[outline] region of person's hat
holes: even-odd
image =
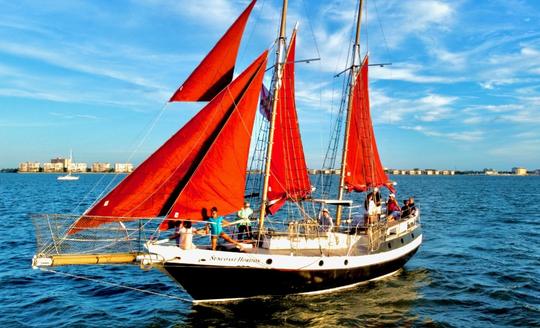
[[[390,197],[395,198],[395,194],[394,193],[390,193],[389,196]]]
[[[325,208],[321,211],[324,212],[329,212],[328,209]]]

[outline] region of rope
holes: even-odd
[[[106,285],[115,286],[113,287],[123,288],[144,293],[179,300],[191,303],[193,303],[193,300],[189,299],[161,293],[151,291],[138,288],[119,284],[87,277],[79,275],[72,274],[58,271],[50,269],[46,269],[41,267],[39,269],[43,271],[63,275],[72,278],[81,279],[90,281]]]

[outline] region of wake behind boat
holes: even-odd
[[[217,301],[271,295],[324,292],[348,287],[393,273],[401,268],[417,251],[422,241],[422,232],[419,220],[420,212],[413,204],[402,212],[382,205],[380,188],[385,187],[394,193],[394,186],[382,169],[371,122],[368,93],[368,59],[360,60],[359,42],[362,0],[359,5],[353,61],[348,70],[347,104],[341,170],[336,199],[316,198],[310,182],[304,155],[294,97],[294,71],[297,28],[295,28],[287,44],[285,35],[287,4],[284,0],[270,92],[262,85],[267,59],[267,50],[233,80],[233,71],[241,36],[255,1],[251,3],[169,101],[210,101],[203,109],[110,192],[79,216],[53,215],[47,214],[34,216],[37,234],[38,251],[33,260],[34,267],[80,264],[133,263],[145,268],[158,268],[177,281],[196,301]],[[260,93],[263,118],[253,153],[263,160],[253,160],[249,171],[263,172],[262,176],[248,173],[248,160],[254,122]],[[366,194],[366,203],[359,206],[348,198],[354,192]],[[255,213],[249,209],[247,198],[257,205]],[[227,226],[220,214],[234,222]],[[175,227],[174,236],[162,232]],[[228,241],[218,246],[216,242],[221,239]],[[287,208],[287,220],[281,217]],[[335,223],[329,212],[335,212]]]

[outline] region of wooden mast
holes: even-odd
[[[355,85],[356,77],[358,73],[360,50],[359,38],[360,40],[361,19],[363,0],[360,0],[357,18],[355,42],[353,48],[353,58],[350,77],[349,88],[347,111],[347,115],[345,127],[344,140],[343,146],[342,161],[338,194],[338,200],[342,200],[345,187],[346,165],[348,145],[348,139],[350,131],[350,124],[352,112],[351,108],[354,94],[353,90]],[[336,225],[339,226],[341,222],[342,214],[342,209],[341,205],[337,205],[336,216]]]
[[[266,208],[268,200],[268,190],[270,174],[271,159],[273,147],[277,106],[279,97],[279,91],[282,81],[281,82],[283,68],[285,59],[284,60],[285,47],[286,19],[288,0],[283,0],[283,5],[282,9],[280,30],[276,54],[276,57],[274,89],[272,101],[272,110],[271,114],[266,157],[263,188],[262,192],[259,222],[259,232],[262,232],[264,225],[264,220],[266,213]]]

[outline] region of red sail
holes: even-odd
[[[232,81],[237,54],[244,29],[249,16],[257,0],[253,0],[249,5],[198,66],[170,99],[169,102],[178,101],[210,101],[224,88]]]
[[[233,137],[222,133],[232,119],[237,117],[240,110],[256,110],[256,99],[252,109],[246,99],[257,98],[262,82],[258,81],[266,64],[266,51],[262,55],[183,127],[108,194],[86,213],[77,223],[71,234],[83,227],[94,227],[107,222],[126,221],[130,218],[163,216],[167,215],[179,196],[197,173],[201,164],[209,158],[208,153],[212,152],[217,139]],[[243,140],[228,139],[219,141],[229,143],[228,147],[220,149],[224,157],[229,158],[228,152],[233,152],[237,162],[247,161],[235,145],[244,144]],[[246,170],[230,172],[225,170],[232,168],[226,162],[220,172],[206,172],[202,179],[219,173],[241,181],[240,175],[245,175]],[[242,123],[234,128],[243,131],[253,124],[247,116],[244,121],[234,123]],[[204,200],[206,194],[195,195]],[[251,90],[255,90],[256,96],[252,96]],[[217,158],[213,157],[213,161],[220,162]],[[193,219],[200,218],[200,214],[196,217],[189,217]],[[197,184],[205,181],[192,181]],[[244,138],[243,134],[237,138]],[[242,205],[240,200],[238,207]]]
[[[168,217],[175,219],[204,219],[209,216],[210,208],[217,207],[220,215],[226,215],[237,211],[242,207],[244,200],[245,188],[249,150],[253,126],[258,103],[259,95],[265,70],[267,51],[252,66],[256,72],[241,97],[236,98],[234,104],[216,137],[209,146],[208,150],[200,161],[196,162],[193,174],[181,191]]]
[[[368,58],[366,57],[357,76],[353,91],[353,97],[350,110],[352,110],[348,143],[345,182],[346,187],[348,191],[353,191],[362,192],[375,187],[385,186],[392,191],[395,189],[385,173],[380,160],[373,129],[370,113],[370,109],[368,89]]]
[[[268,194],[269,204],[268,210],[270,214],[276,213],[287,200],[298,201],[307,197],[311,191],[311,186],[308,173],[301,140],[295,102],[295,89],[294,82],[295,74],[294,70],[296,35],[296,30],[292,35],[282,76],[282,83],[279,90],[276,117],[273,149],[270,170],[270,174]]]

